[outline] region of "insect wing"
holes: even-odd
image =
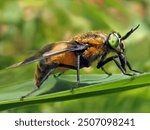
[[[10,66],[5,69],[20,67],[19,66],[30,64],[34,62],[40,61],[42,60],[50,57],[56,55],[67,52],[76,52],[81,51],[86,49],[88,45],[84,44],[79,44],[75,42],[75,44],[70,44],[71,46],[65,49],[63,49],[58,51],[54,51],[48,50],[50,51],[45,52],[42,54],[40,54],[38,53],[33,56],[30,57],[26,59],[22,62],[20,62],[16,64]]]

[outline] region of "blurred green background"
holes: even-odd
[[[6,68],[10,65],[20,61],[31,55],[46,44],[56,42],[54,41],[66,40],[70,39],[74,35],[93,30],[97,30],[109,33],[114,30],[123,35],[133,27],[140,23],[141,27],[129,38],[125,41],[126,50],[126,54],[133,67],[139,70],[146,72],[150,71],[150,1],[148,0],[4,0],[6,1],[0,0],[0,69]],[[150,101],[148,97],[150,94],[150,87],[142,88],[119,93],[74,100],[61,102],[40,104],[12,109],[3,112],[150,112]],[[11,86],[33,80],[33,78],[35,63],[30,65],[12,70],[1,70],[0,75],[0,87],[5,87],[5,85],[11,85]],[[89,74],[103,73],[102,71],[95,69],[95,65],[87,69],[82,69],[80,73]],[[116,73],[121,73],[113,63],[109,63],[106,67],[109,72]],[[69,71],[64,74],[76,74],[76,71]]]

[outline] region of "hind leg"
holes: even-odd
[[[30,92],[20,98],[20,100],[22,100],[27,97],[29,96],[40,89],[40,87],[43,83],[49,76],[58,66],[58,64],[53,64],[49,65],[45,65],[45,66],[40,68],[38,65],[36,71],[35,75],[36,85],[34,89]]]
[[[35,73],[36,71],[35,75],[36,85],[34,89],[30,92],[20,98],[20,100],[22,100],[27,97],[29,96],[40,89],[40,87],[43,83],[49,76],[57,67],[62,67],[70,69],[72,69],[76,70],[76,67],[74,66],[62,64],[58,64],[54,63],[50,65],[48,65],[42,64],[38,65],[36,70]]]
[[[34,87],[34,89],[30,92],[23,96],[21,96],[20,101],[21,101],[25,100],[23,99],[29,96],[38,90],[39,90],[39,87]]]

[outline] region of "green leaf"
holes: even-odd
[[[22,101],[21,102],[19,98],[23,95],[31,91],[30,88],[34,86],[32,82],[33,81],[30,81],[12,86],[9,84],[0,88],[0,111],[21,106],[37,104],[49,102],[55,102],[69,100],[88,97],[95,96],[112,93],[129,90],[132,89],[139,88],[147,86],[150,86],[150,73],[146,73],[142,74],[139,74],[133,77],[125,76],[121,74],[113,74],[112,76],[108,77],[109,76],[103,74],[101,75],[81,75],[81,81],[80,86],[79,88],[74,88],[76,84],[75,79],[76,81],[76,75],[64,75],[59,78],[54,78],[50,77],[38,92],[34,93],[32,96],[27,98]],[[71,88],[73,88],[73,91],[71,91]],[[34,96],[37,95],[39,96]]]

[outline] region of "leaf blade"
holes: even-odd
[[[81,87],[76,89],[74,89],[73,93],[68,90],[68,88],[63,90],[50,91],[50,94],[42,93],[45,95],[42,95],[35,97],[28,98],[23,101],[23,102],[19,100],[13,100],[0,102],[0,111],[12,108],[28,105],[43,103],[50,102],[54,102],[70,100],[81,98],[83,98],[95,96],[106,94],[114,93],[143,87],[148,86],[150,86],[150,73],[144,73],[146,74],[138,75],[133,79],[131,77],[119,75],[114,75],[109,78],[106,78],[106,75],[101,75],[101,77],[98,75],[81,75],[83,82],[81,82]],[[63,80],[65,79],[69,80],[69,76],[65,76],[61,79],[58,79],[54,86],[55,89],[58,86],[66,83],[66,86],[70,86],[75,82]],[[97,77],[96,79],[101,79],[101,80],[102,81],[94,80],[93,81],[93,82],[87,80],[92,79],[92,77]],[[72,76],[72,78],[70,77],[71,80],[75,78],[75,76]],[[101,78],[103,77],[103,79],[102,80]]]

